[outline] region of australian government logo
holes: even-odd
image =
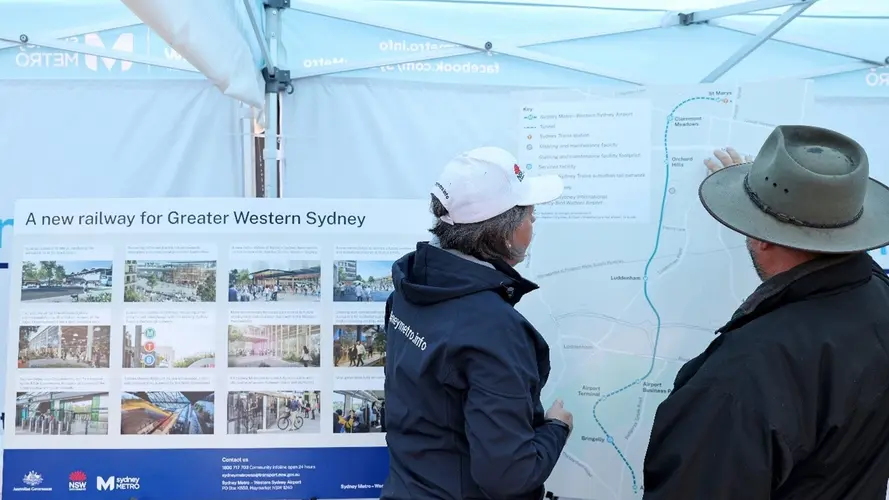
[[[25,486],[17,486],[13,487],[13,492],[51,492],[53,487],[41,486],[44,480],[41,474],[34,471],[31,471],[23,477],[22,482]]]

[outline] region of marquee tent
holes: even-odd
[[[509,96],[519,92],[562,91],[584,100],[647,86],[746,83],[745,91],[767,93],[802,79],[812,104],[806,122],[840,128],[868,148],[876,176],[889,180],[889,142],[884,140],[889,110],[889,2],[881,0],[9,0],[0,0],[0,231],[11,219],[15,197],[254,196],[254,121],[266,130],[263,166],[265,196],[393,198],[425,197],[435,171],[454,152],[483,143],[498,144],[515,117]],[[0,305],[9,286],[0,281]],[[3,236],[0,232],[0,263],[3,259]]]

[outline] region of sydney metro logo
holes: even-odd
[[[134,33],[121,33],[114,42],[111,49],[117,51],[133,53],[134,49]],[[85,55],[84,60],[87,68],[93,71],[98,71],[98,62],[100,59],[107,70],[111,70],[119,60],[105,57],[98,57],[94,55]],[[84,36],[84,44],[93,47],[105,49],[105,44],[99,34],[91,33]],[[129,70],[134,64],[130,61],[121,61],[121,71],[124,72]]]
[[[87,478],[86,474],[82,471],[77,470],[69,474],[69,491],[86,491],[87,487]]]

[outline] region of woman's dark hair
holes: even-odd
[[[468,224],[449,224],[440,220],[441,216],[449,215],[447,211],[436,197],[432,196],[430,210],[435,217],[436,221],[430,232],[437,237],[442,248],[454,250],[484,261],[488,261],[500,259],[508,260],[520,257],[520,253],[510,247],[509,242],[515,232],[534,208],[527,206],[516,206],[499,215],[485,221]]]

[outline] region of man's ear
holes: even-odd
[[[768,242],[752,239],[753,245],[757,250],[763,251],[767,251],[777,246]]]

